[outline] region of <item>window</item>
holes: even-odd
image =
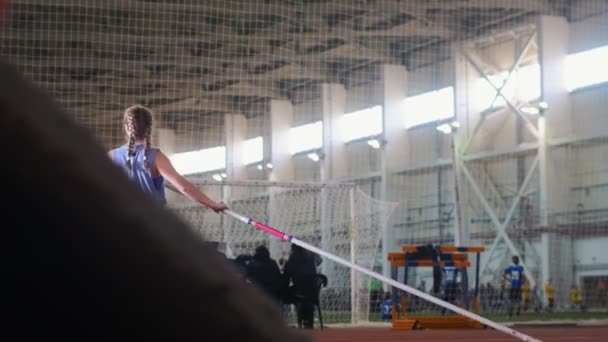
[[[345,142],[346,142],[366,137],[374,136],[382,133],[382,106],[375,106],[366,109],[350,113],[344,114],[341,124],[342,128],[342,134]]]
[[[596,48],[573,54],[567,56],[565,62],[565,79],[566,87],[569,92],[581,88],[601,83],[608,82],[608,68],[605,67],[606,61],[608,61],[608,46]]]
[[[403,100],[402,104],[404,112],[404,119],[405,127],[408,128],[418,125],[449,118],[454,116],[454,96],[453,87],[448,87],[438,90],[429,92],[407,98]]]
[[[263,144],[263,137],[260,136],[258,137],[246,140],[243,143],[243,147],[242,151],[243,155],[243,163],[246,165],[262,161],[264,157]]]
[[[314,123],[293,127],[289,130],[289,146],[291,154],[295,154],[301,152],[320,148],[323,144],[322,140],[323,136],[323,129],[321,120]]]
[[[169,158],[178,172],[185,175],[223,169],[226,167],[226,150],[225,146],[220,146],[211,148],[174,154]]]

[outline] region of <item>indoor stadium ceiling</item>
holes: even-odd
[[[578,0],[413,0],[409,1],[383,0],[324,1],[302,0],[231,1],[225,0],[188,1],[152,0],[92,1],[72,0],[13,0],[7,25],[0,39],[0,54],[14,61],[32,79],[53,93],[58,100],[72,110],[93,115],[113,115],[130,103],[142,103],[157,109],[188,112],[195,108],[217,113],[247,111],[247,107],[273,97],[298,102],[298,96],[322,82],[340,82],[348,87],[378,79],[374,68],[383,63],[399,63],[411,70],[449,58],[452,42],[490,33],[509,26],[533,21],[538,13],[571,16],[571,8]]]

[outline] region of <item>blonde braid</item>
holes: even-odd
[[[123,121],[129,139],[128,152],[128,159],[126,165],[127,169],[131,170],[134,165],[134,159],[135,153],[134,148],[136,140],[143,140],[145,143],[145,147],[143,159],[143,166],[144,170],[149,171],[150,167],[148,158],[148,154],[151,148],[152,113],[148,108],[138,105],[130,107],[125,111]]]
[[[148,153],[151,147],[151,127],[147,127],[149,128],[146,131],[145,138],[145,142],[144,159],[143,157],[144,165],[144,170],[148,171],[150,170],[150,166],[148,162]]]
[[[135,139],[134,125],[133,120],[134,122],[134,116],[132,113],[128,113],[126,119],[126,128],[129,139],[128,144],[127,161],[125,164],[127,170],[131,170],[133,166],[134,161],[133,161],[135,153],[134,151]]]

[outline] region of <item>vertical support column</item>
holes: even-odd
[[[228,180],[238,180],[246,178],[246,171],[243,163],[242,152],[242,144],[246,135],[247,123],[244,115],[235,113],[226,113],[224,116],[224,122],[226,149],[226,172]],[[229,185],[223,185],[221,188],[221,197],[223,201],[228,202],[233,198],[233,188]],[[229,226],[232,222],[224,219],[223,214],[218,218],[222,220],[222,225],[225,236],[225,241],[232,241],[228,235],[231,230]]]
[[[539,124],[540,185],[540,193],[541,204],[540,212],[541,224],[546,227],[551,223],[547,220],[551,213],[557,210],[561,210],[567,208],[568,188],[565,177],[567,170],[560,169],[555,165],[560,157],[547,150],[547,141],[557,137],[564,137],[569,136],[573,133],[571,101],[566,87],[563,70],[564,64],[568,51],[569,24],[564,17],[540,16],[537,21],[539,61],[541,75],[541,100],[546,102],[550,108],[543,111]]]
[[[541,243],[540,247],[542,282],[539,286],[544,286],[550,278],[555,289],[555,308],[558,309],[568,304],[569,289],[573,275],[574,258],[571,241],[570,237],[560,235],[554,232],[546,232],[541,234]],[[546,302],[546,297],[543,297]]]
[[[452,47],[453,79],[454,91],[454,112],[455,120],[461,125],[453,132],[452,141],[453,157],[452,155],[453,165],[452,170],[453,174],[454,221],[454,241],[455,245],[466,245],[470,243],[468,228],[462,222],[469,222],[469,218],[466,212],[463,212],[461,204],[465,199],[465,195],[463,191],[462,182],[463,177],[461,167],[464,162],[462,158],[472,144],[474,138],[482,125],[484,119],[478,109],[471,102],[470,96],[471,92],[470,88],[479,77],[475,69],[471,67],[469,62],[463,53],[467,46],[462,43],[454,43]]]
[[[321,179],[323,182],[348,176],[348,159],[346,147],[341,135],[341,120],[344,114],[346,97],[345,87],[341,84],[321,84],[321,98],[323,130],[323,152],[325,156],[321,164],[323,169],[321,175]]]
[[[270,181],[289,181],[294,179],[294,168],[291,154],[289,150],[288,135],[292,124],[293,116],[293,106],[289,101],[281,100],[271,100],[270,107],[271,115],[271,160],[273,167],[270,177]]]
[[[453,183],[454,218],[454,246],[466,246],[468,243],[468,232],[462,224],[461,195],[460,166],[462,162],[458,142],[459,136],[458,129],[453,132],[451,137],[452,161]]]
[[[519,154],[517,156],[515,168],[518,189],[522,187],[526,174],[526,159],[525,155]],[[523,120],[521,116],[516,114],[515,117],[515,144],[518,146],[524,142],[524,131],[526,128]],[[524,44],[521,39],[516,39],[514,42],[514,53],[513,57],[515,61],[521,61],[521,59],[525,53],[526,47],[529,44]],[[518,214],[520,218],[524,218],[526,213],[526,201],[524,200],[519,206]],[[525,243],[522,245],[521,256],[522,260],[527,259],[526,254],[528,252]],[[524,230],[529,228],[522,224],[520,228]],[[529,38],[533,40],[531,43],[535,41],[537,38]],[[537,34],[533,35],[537,37]]]
[[[407,136],[405,131],[402,104],[403,100],[407,97],[407,91],[408,73],[405,67],[401,65],[382,65],[383,93],[383,140],[386,142],[381,151],[381,170],[382,174],[381,183],[381,200],[390,200],[391,196],[389,192],[391,180],[392,170],[404,169],[407,164],[409,159],[409,152]],[[389,222],[382,233],[382,257],[383,263],[382,267],[384,276],[390,277],[391,269],[387,258],[389,252],[397,247],[394,242],[395,237],[391,234],[392,230]],[[384,285],[384,291],[389,289]]]
[[[544,286],[551,277],[550,260],[551,256],[550,245],[552,239],[553,233],[545,232],[541,234],[540,250],[541,268],[540,266],[541,274],[541,283],[537,285],[539,289],[543,289]],[[547,304],[546,296],[542,295],[542,300],[545,305]]]
[[[345,89],[342,84],[321,84],[321,103],[323,134],[323,155],[320,165],[321,182],[325,182],[348,175],[348,161],[346,147],[341,138],[341,119],[344,113],[346,97]],[[321,216],[320,221],[321,227],[321,249],[328,251],[335,251],[337,242],[332,240],[332,230],[336,228],[327,222],[332,215],[329,211],[332,206],[331,200],[348,198],[348,196],[337,195],[336,191],[344,191],[336,188],[328,189],[324,187],[321,190]],[[357,305],[356,294],[355,272],[351,271],[351,319],[353,324],[357,321],[356,310]],[[334,277],[335,263],[325,261],[322,265],[322,272],[327,275],[330,279]],[[349,233],[351,245],[351,259],[355,259],[352,243],[352,237]],[[349,215],[355,215],[352,211]]]
[[[559,137],[569,136],[573,133],[571,101],[566,87],[563,70],[564,64],[568,51],[569,24],[564,17],[539,16],[537,20],[538,44],[541,85],[541,100],[548,104],[548,109],[541,111],[541,116],[538,121],[539,139],[539,169],[540,223],[543,228],[551,228],[552,224],[549,219],[552,213],[568,209],[568,192],[569,186],[567,176],[568,170],[563,168],[568,164],[560,162],[560,158],[565,158],[554,151],[550,150],[547,145],[550,140]],[[541,240],[541,277],[543,286],[549,278],[558,279],[562,271],[556,267],[552,267],[551,262],[553,257],[552,244],[555,240],[552,233],[543,233]]]
[[[408,147],[408,142],[404,122],[403,101],[407,96],[407,83],[408,73],[405,67],[400,65],[382,65],[383,79],[383,133],[385,144],[383,150],[383,172],[392,170],[403,169],[407,166],[409,154]],[[383,181],[382,190],[382,194],[387,196],[387,184]]]
[[[226,148],[226,172],[230,180],[241,180],[246,178],[246,174],[243,159],[242,144],[246,137],[247,121],[244,115],[240,114],[234,114],[230,113],[225,115],[225,126]]]
[[[294,179],[294,171],[293,160],[289,150],[288,136],[293,120],[293,106],[289,101],[281,100],[270,100],[271,138],[270,147],[271,145],[271,160],[273,167],[269,177],[271,181],[290,181]],[[272,188],[269,192],[269,201],[268,206],[270,215],[269,220],[270,225],[280,227],[282,222],[280,222],[280,197],[278,200]],[[280,258],[282,252],[286,252],[289,246],[283,245],[280,240],[274,239],[270,239],[269,246],[269,251],[273,257]]]
[[[541,74],[541,99],[548,103],[549,107],[544,113],[548,121],[548,125],[551,129],[551,134],[548,138],[568,136],[573,133],[573,129],[571,113],[572,109],[570,97],[566,87],[564,68],[564,63],[568,53],[569,39],[569,25],[567,21],[564,17],[540,16],[537,23],[538,37],[539,62]]]

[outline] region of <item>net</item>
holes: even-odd
[[[386,255],[406,245],[427,244],[485,246],[479,266],[481,275],[481,312],[504,318],[510,285],[501,278],[513,255],[520,255],[530,281],[525,312],[533,318],[555,317],[583,318],[607,311],[608,260],[602,246],[606,244],[608,161],[606,68],[601,67],[608,57],[608,4],[602,0],[335,1],[321,0],[211,1],[95,0],[13,0],[0,35],[0,56],[14,63],[25,76],[50,93],[108,149],[124,142],[121,112],[133,103],[147,105],[155,112],[154,143],[170,156],[180,171],[205,182],[246,180],[251,181],[353,183],[369,197],[399,203],[382,234],[374,270],[390,276]],[[271,211],[261,198],[236,204],[244,212],[284,229],[297,222],[273,216],[284,210]],[[237,238],[239,230],[216,217],[186,208],[193,219],[225,239]],[[370,320],[380,320],[381,299],[390,288],[373,283],[374,300],[370,305]],[[409,282],[430,292],[431,270],[416,269]],[[306,202],[306,219],[333,220],[331,212],[315,212],[317,205]],[[251,198],[235,186],[236,196],[222,192],[218,183],[211,194],[227,198]],[[318,244],[329,231],[307,230],[304,238]],[[268,184],[271,195],[288,201],[291,192]],[[329,195],[328,202],[347,203],[347,195]],[[322,193],[301,191],[303,197],[324,199]],[[300,202],[293,202],[287,213],[299,210]],[[570,296],[580,290],[580,301]]]
[[[202,191],[216,198],[222,198],[230,209],[257,221],[267,223],[325,251],[369,269],[378,265],[380,240],[396,204],[376,200],[365,194],[355,184],[287,183],[257,181],[229,182],[208,182],[193,180]],[[269,250],[272,258],[282,265],[289,258],[290,244],[266,233],[246,226],[236,220],[216,214],[180,195],[170,198],[170,207],[207,240],[219,243],[226,256],[230,259],[245,255],[252,256],[256,247],[265,245]],[[332,261],[320,258],[317,270],[328,278],[328,285],[321,290],[320,301],[325,322],[356,324],[369,321],[371,288],[369,276],[353,272],[349,269]]]

